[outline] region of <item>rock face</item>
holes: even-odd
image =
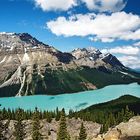
[[[0,33],[0,97],[20,96],[40,94],[54,94],[71,93],[86,90],[96,89],[101,88],[108,85],[114,84],[118,84],[136,82],[140,82],[140,74],[131,71],[120,63],[118,59],[110,54],[106,55],[103,54],[98,50],[94,48],[84,49],[79,49],[75,50],[70,53],[64,53],[54,48],[39,41],[27,33]]]
[[[54,120],[53,119],[51,123],[49,123],[45,120],[41,120],[40,123],[41,128],[40,133],[42,134],[43,138],[43,140],[56,140],[58,127],[59,127],[59,122],[58,122]],[[72,140],[76,140],[74,139],[77,138],[79,134],[81,123],[82,121],[79,119],[67,119],[67,126],[68,131],[70,134]],[[86,127],[87,132],[87,136],[90,140],[91,139],[98,134],[99,134],[101,125],[96,123],[90,122],[84,122],[84,126]],[[24,140],[32,140],[32,121],[30,120],[25,120],[22,122],[24,126],[25,136]],[[14,124],[17,122],[13,120],[11,120],[7,131],[5,132],[3,132],[7,138],[9,140],[15,140],[15,138],[13,134],[14,132]],[[50,130],[50,135],[48,135],[48,133]],[[3,122],[6,123],[6,121]]]
[[[135,116],[127,122],[125,123],[123,122],[113,128],[110,128],[108,132],[104,134],[99,134],[100,132],[101,125],[96,123],[90,122],[85,121],[84,124],[87,134],[87,139],[92,140],[140,140],[140,116]],[[44,140],[56,140],[57,132],[59,124],[59,122],[58,122],[53,119],[51,123],[49,123],[45,120],[40,120],[41,129],[40,130],[41,135],[42,133],[43,139]],[[74,140],[78,137],[80,129],[81,124],[81,120],[72,118],[73,119],[67,119],[67,128],[72,140]],[[32,121],[30,120],[25,120],[22,122],[24,126],[25,136],[24,140],[32,140],[31,136],[32,128]],[[3,132],[8,140],[15,140],[15,138],[13,134],[14,132],[14,124],[17,122],[13,120],[10,121],[7,131],[3,131]],[[5,123],[8,121],[6,120],[2,122]],[[48,135],[48,131],[50,131],[50,135]]]
[[[106,134],[100,135],[97,137],[92,139],[95,140],[140,140],[140,116],[136,116],[132,118],[127,122],[125,123],[123,122],[118,125],[114,128],[110,128],[110,129]]]
[[[126,123],[122,123],[115,127],[119,130],[121,130],[121,132],[122,138],[124,136],[125,137],[126,136],[127,137],[140,136],[140,117],[138,116],[134,117],[133,118],[129,120],[130,121]]]

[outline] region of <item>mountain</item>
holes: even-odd
[[[117,84],[127,84],[132,82],[136,82],[140,83],[140,74],[131,70],[123,65],[116,57],[111,54],[103,54],[98,50],[94,48],[82,49],[78,49],[74,50],[70,53],[61,52],[53,47],[45,44],[39,41],[27,33],[7,33],[3,32],[5,33],[0,33],[0,97],[21,96],[40,94],[57,95],[55,94],[72,93],[77,92],[85,90],[89,90],[101,88],[108,85]]]
[[[114,56],[113,55],[108,53],[106,54],[102,54],[98,49],[90,47],[90,48],[85,49],[87,48],[79,49],[79,48],[72,51],[72,55],[76,58],[77,61],[76,62],[77,64],[91,67],[95,68],[99,68],[99,67],[103,66],[107,69],[110,69],[110,71],[113,69],[117,69],[115,68],[119,69],[120,67],[120,70],[124,67],[122,63]]]

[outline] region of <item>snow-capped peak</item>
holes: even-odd
[[[0,35],[14,35],[16,33],[12,32],[0,32]]]

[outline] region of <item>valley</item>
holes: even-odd
[[[139,117],[140,112],[139,108],[140,102],[139,95],[140,87],[140,73],[124,66],[116,57],[109,53],[105,54],[94,48],[75,49],[71,52],[62,52],[54,48],[39,41],[27,33],[0,33],[0,112],[0,139],[5,140],[15,140],[19,138],[26,140],[56,140],[59,136],[61,140],[64,136],[66,140],[76,140],[81,139],[78,137],[84,137],[84,139],[93,140],[132,140],[134,139],[139,140],[140,136]]]

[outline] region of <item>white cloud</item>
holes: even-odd
[[[112,38],[102,38],[100,39],[96,37],[89,37],[88,39],[91,41],[95,42],[98,41],[105,42],[103,43],[109,42],[110,43],[114,41],[114,39]]]
[[[74,6],[76,6],[77,5],[76,0],[34,0],[36,5],[37,6],[41,7],[43,10],[44,11],[57,10],[66,11]]]
[[[120,11],[125,7],[127,2],[123,0],[82,0],[80,1],[84,2],[89,10],[97,10],[101,12],[109,11],[112,12],[116,12]]]
[[[140,41],[135,43],[134,42],[134,46],[136,46],[140,47]]]
[[[103,49],[102,51],[103,53],[107,53],[110,52],[108,53],[119,54],[132,55],[138,55],[140,52],[140,48],[132,46],[120,46],[122,47],[117,47],[109,49]]]
[[[136,56],[120,56],[122,57],[118,57],[118,58],[125,66],[135,69],[139,69],[140,67],[140,57]]]
[[[131,68],[136,69],[140,68],[140,47],[134,46],[134,44],[131,46],[124,46],[116,47],[108,49],[104,49],[100,51],[103,53],[110,53],[116,55],[119,60],[126,66]]]
[[[47,26],[52,32],[58,36],[62,35],[65,36],[86,36],[90,35],[91,36],[93,35],[95,39],[96,40],[100,40],[104,42],[111,42],[116,39],[131,40],[139,40],[140,38],[140,17],[131,13],[128,14],[124,12],[115,12],[117,13],[113,13],[110,15],[102,14],[98,14],[96,15],[92,13],[88,13],[84,15],[83,14],[79,14],[68,17],[69,18],[63,17],[59,17],[55,20],[50,20],[52,21],[47,22]]]
[[[36,5],[37,6],[41,7],[43,11],[57,10],[66,11],[73,7],[77,6],[81,6],[79,5],[85,3],[86,7],[90,10],[96,10],[102,12],[108,11],[109,12],[115,12],[120,11],[125,7],[127,2],[125,1],[127,0],[34,0]]]
[[[122,39],[127,40],[139,40],[140,38],[140,29],[133,31],[129,31],[125,33],[125,34],[121,36]]]

